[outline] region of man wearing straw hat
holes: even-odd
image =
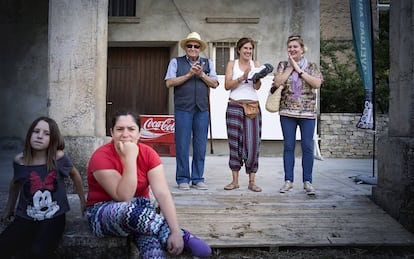
[[[180,46],[187,53],[183,56],[174,58],[170,61],[165,78],[167,88],[174,87],[175,142],[176,148],[176,181],[180,190],[190,190],[190,182],[194,188],[201,190],[208,190],[207,186],[204,181],[204,166],[206,151],[208,133],[209,117],[209,87],[214,88],[218,87],[218,79],[213,64],[209,59],[200,57],[200,52],[206,49],[207,44],[203,41],[197,32],[191,32],[186,38],[180,41]],[[190,173],[189,150],[191,138],[192,138],[192,144],[193,154]]]

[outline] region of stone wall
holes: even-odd
[[[325,40],[352,40],[352,35],[351,22],[349,8],[349,1],[337,0],[320,0],[320,24],[321,38]]]
[[[352,113],[323,113],[320,117],[319,127],[320,145],[320,149],[322,157],[351,158],[367,158],[372,157],[373,151],[373,141],[374,133],[372,130],[360,129],[356,127],[361,115]],[[388,115],[376,115],[376,139],[377,139],[387,133],[388,129]]]
[[[352,33],[350,12],[349,1],[339,0],[320,0],[320,26],[321,38],[324,40],[352,40]],[[374,34],[376,34],[378,30],[378,15],[376,5],[377,0],[370,0],[372,8],[373,24]]]

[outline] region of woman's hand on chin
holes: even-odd
[[[115,143],[115,147],[117,152],[121,158],[128,158],[126,157],[136,158],[138,155],[139,149],[137,143],[135,143],[131,141],[117,141],[119,142]]]

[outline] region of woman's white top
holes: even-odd
[[[229,97],[235,100],[253,100],[257,101],[259,99],[258,97],[257,90],[253,88],[253,83],[251,79],[247,80],[247,82],[244,80],[235,88],[231,90]],[[235,80],[240,77],[243,76],[244,72],[240,69],[239,65],[239,61],[237,58],[234,62],[233,71],[233,75],[232,79]],[[250,59],[250,64],[251,70],[254,70],[255,66],[254,61]]]

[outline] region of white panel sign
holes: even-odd
[[[218,76],[220,84],[217,88],[210,91],[211,95],[210,96],[211,107],[212,133],[213,139],[227,139],[225,115],[229,96],[229,91],[226,91],[224,87],[224,78],[223,74]],[[273,81],[273,75],[261,79],[262,85],[258,92],[262,115],[262,140],[282,140],[283,138],[278,113],[270,113],[265,108],[265,102]],[[299,129],[297,131],[297,139],[300,139]]]

